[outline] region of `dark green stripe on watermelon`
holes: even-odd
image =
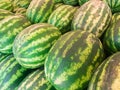
[[[116,52],[118,53],[115,53],[106,59],[99,67],[94,74],[89,84],[89,86],[88,90],[119,90],[120,88],[120,52]]]
[[[0,53],[0,62],[4,60],[8,55],[9,54],[6,54]]]
[[[3,90],[16,90],[18,85],[19,85],[19,83],[24,79],[22,78],[26,78],[24,77],[30,72],[28,70],[20,66],[13,56],[14,55],[11,55],[7,57],[0,63],[0,89]]]
[[[13,10],[12,2],[9,0],[0,0],[0,9],[3,9],[11,11]]]
[[[11,16],[15,15],[11,12],[7,10],[1,9],[0,10],[0,20],[1,20],[10,16]]]
[[[55,88],[47,81],[45,75],[44,70],[45,69],[42,68],[38,69],[29,74],[21,83],[18,87],[18,90],[55,90]]]
[[[35,24],[25,29],[20,33],[19,33],[14,42],[13,51],[14,54],[16,59],[21,65],[27,68],[36,68],[44,64],[44,61],[49,51],[49,50],[51,47],[56,41],[60,36],[61,34],[59,30],[55,27],[49,24],[45,23],[38,23],[40,24]]]
[[[53,10],[54,4],[54,0],[32,0],[27,10],[26,14],[29,20],[33,23],[43,22],[47,22],[48,19]]]
[[[104,51],[101,43],[99,39],[92,34],[85,31],[77,30],[79,31],[72,31],[67,33],[60,37],[56,43],[55,43],[51,49],[45,62],[45,73],[47,78],[52,84],[56,89],[61,90],[82,90],[86,88],[91,77],[94,71],[102,61],[104,56]]]
[[[12,50],[13,42],[17,34],[23,30],[23,29],[27,27],[31,24],[25,17],[18,15],[14,16],[11,16],[0,21],[0,52],[5,53],[12,53]]]
[[[74,14],[74,13],[77,9],[78,8],[68,5],[61,5],[61,6],[57,8],[57,9],[53,11],[48,20],[48,23],[53,25],[57,27],[58,27],[62,34],[64,34],[66,32],[71,30],[71,24]]]
[[[120,0],[102,0],[107,3],[111,9],[113,13],[120,12]]]
[[[110,25],[105,33],[103,40],[103,44],[106,50],[110,52],[108,53],[114,53],[118,51],[120,51],[120,13],[117,13],[113,15],[112,20]]]
[[[72,26],[73,30],[83,30],[91,32],[97,36],[98,37],[100,37],[104,32],[108,26],[111,20],[112,14],[110,9],[108,5],[102,1],[100,0],[91,0],[89,1],[80,7],[75,14],[72,22]],[[96,4],[97,2],[97,6]]]

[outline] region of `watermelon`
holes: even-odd
[[[93,34],[86,31],[78,30],[76,31],[71,31],[66,33],[60,37],[50,50],[48,56],[45,61],[45,74],[48,81],[58,90],[84,90],[87,86],[90,79],[93,73],[101,62],[103,61],[104,57],[104,52],[102,44],[98,38]]]
[[[110,52],[110,53],[114,53],[118,51],[120,51],[120,13],[115,13],[112,18],[112,20],[110,25],[105,33],[103,40],[103,44],[106,50]]]
[[[45,69],[41,68],[39,69],[38,69],[29,74],[20,84],[18,87],[18,90],[55,90],[55,89],[48,81],[47,79],[46,81],[45,72],[44,74],[44,70]]]
[[[21,65],[26,68],[37,68],[44,64],[44,62],[48,54],[49,50],[51,47],[56,41],[60,36],[61,34],[59,30],[55,27],[49,24],[45,23],[37,23],[39,24],[34,24],[28,27],[18,34],[16,38],[15,39],[13,47],[13,52],[16,59],[19,63]]]
[[[7,10],[1,9],[0,10],[0,20],[1,20],[10,16],[11,16],[15,15],[11,12]]]
[[[74,5],[73,6],[78,4],[78,0],[63,0],[64,4],[70,5]]]
[[[42,22],[42,23],[47,22],[48,19],[53,10],[54,4],[54,0],[32,0],[27,10],[26,15],[31,22],[33,23],[37,23]]]
[[[27,20],[26,17],[19,15],[14,15],[16,16],[11,16],[0,21],[0,52],[5,53],[9,53],[7,54],[12,53],[12,50],[13,42],[17,34],[25,28],[29,26],[31,24],[30,21]]]
[[[120,12],[120,0],[102,0],[107,3],[111,9],[113,13]]]
[[[87,2],[79,8],[76,12],[72,21],[72,29],[75,30],[85,30],[94,34],[98,37],[102,37],[101,36],[104,32],[108,26],[111,20],[112,16],[111,10],[110,9],[108,5],[102,1],[100,0],[91,0]],[[97,6],[96,4],[97,2]]]
[[[95,72],[94,75],[93,75],[91,80],[89,84],[88,90],[120,90],[120,52],[116,52],[118,53],[115,53],[107,58],[99,67]]]
[[[75,12],[77,9],[78,8],[68,5],[63,5],[59,6],[56,10],[53,11],[48,20],[48,23],[53,25],[57,27],[58,29],[59,27],[59,31],[60,30],[62,34],[66,33],[66,32],[71,30],[71,26],[70,28],[72,20]]]
[[[3,90],[16,90],[21,81],[25,78],[27,74],[31,72],[31,71],[26,69],[22,67],[21,68],[21,64],[20,66],[19,64],[15,59],[13,56],[14,55],[10,55],[5,58],[4,59],[1,63],[0,61],[0,89]]]
[[[9,0],[0,0],[0,9],[3,9],[11,11],[13,10],[12,2]]]

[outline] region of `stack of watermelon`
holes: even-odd
[[[120,32],[120,0],[0,0],[0,90],[120,90]]]

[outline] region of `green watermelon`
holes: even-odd
[[[90,80],[89,86],[87,90],[120,90],[120,52],[116,52],[118,53],[115,53],[106,59],[99,67],[95,72],[93,76],[92,77],[91,82]]]
[[[48,54],[49,50],[51,47],[56,41],[60,36],[61,34],[59,30],[55,27],[49,24],[45,23],[40,23],[38,24],[34,24],[29,27],[28,27],[18,34],[14,42],[13,48],[13,52],[16,59],[19,63],[21,65],[26,68],[37,68],[44,64],[44,62]]]
[[[110,53],[114,53],[118,51],[120,51],[120,13],[115,13],[112,18],[112,20],[110,25],[105,33],[103,40],[103,44],[106,50],[110,52]]]
[[[72,29],[75,30],[84,30],[90,32],[94,34],[98,37],[102,37],[101,36],[104,32],[108,26],[111,20],[112,16],[111,10],[110,9],[108,5],[102,1],[100,0],[91,0],[89,1],[80,7],[76,12],[72,21]]]
[[[44,70],[45,69],[42,68],[38,69],[29,74],[20,84],[18,87],[18,90],[55,90],[55,88],[47,81],[45,75]]]
[[[42,23],[47,22],[48,19],[53,10],[54,4],[54,0],[32,0],[27,10],[26,15],[31,22],[33,23],[37,23],[42,22]]]
[[[84,90],[87,86],[90,79],[93,73],[101,62],[103,61],[104,57],[104,52],[102,44],[98,38],[93,34],[86,31],[76,30],[78,31],[71,31],[66,33],[60,37],[50,50],[48,56],[45,61],[45,74],[48,81],[58,90]]]
[[[1,20],[10,16],[11,16],[15,15],[11,12],[7,10],[1,9],[0,10],[0,20]]]
[[[53,11],[48,20],[48,23],[53,25],[57,27],[57,29],[58,27],[62,34],[64,34],[66,32],[71,30],[71,26],[70,28],[72,20],[75,12],[77,9],[78,8],[68,5],[63,5],[59,6],[56,10]]]
[[[15,59],[13,56],[14,55],[10,55],[8,56],[1,61],[3,62],[0,62],[0,90],[16,90],[21,81],[25,78],[27,74],[31,72],[31,71],[28,70],[24,68],[20,65],[19,64]]]
[[[27,27],[31,24],[30,21],[27,20],[26,17],[19,15],[14,15],[16,16],[11,16],[0,21],[0,52],[5,53],[9,53],[7,54],[12,53],[12,50],[13,42],[17,34],[23,30],[23,29]]]

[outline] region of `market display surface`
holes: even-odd
[[[0,90],[120,90],[120,0],[0,0]]]

